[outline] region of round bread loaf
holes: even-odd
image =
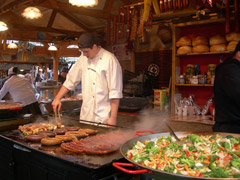
[[[235,32],[231,32],[231,33],[226,34],[226,39],[228,42],[233,41],[240,41],[240,33]]]
[[[212,45],[210,48],[210,52],[220,52],[228,50],[227,49],[227,48],[226,44],[215,44],[217,45]]]
[[[186,36],[181,37],[176,43],[177,48],[178,47],[183,46],[191,46],[192,42],[190,37]]]
[[[225,44],[226,44],[226,41],[225,36],[221,35],[216,35],[211,37],[210,36],[209,43],[210,45]]]
[[[197,46],[193,46],[192,50],[194,53],[198,53],[209,52],[209,46],[207,45],[195,45]]]
[[[182,55],[187,54],[192,52],[192,47],[190,46],[182,46],[178,48],[177,53],[177,54]]]
[[[197,36],[193,38],[192,43],[193,46],[202,45],[208,45],[209,43],[208,37],[204,36]]]
[[[228,51],[234,51],[236,47],[236,46],[238,43],[238,41],[232,41],[228,43],[227,48]]]

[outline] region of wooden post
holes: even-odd
[[[131,71],[134,72],[135,72],[135,54],[134,50],[131,50]]]
[[[239,32],[239,0],[235,0],[234,2],[235,10],[235,32]]]
[[[44,77],[47,81],[48,77],[48,73],[47,68],[48,68],[48,64],[45,64],[44,66],[45,68],[44,70],[45,74],[44,72]]]
[[[230,13],[229,0],[226,0],[225,3],[225,33],[229,33],[230,31]]]
[[[57,52],[53,51],[53,53],[52,51],[54,59],[53,62],[53,67],[54,77],[53,75],[54,79],[55,80],[58,82],[58,69],[59,61],[59,57]],[[54,97],[57,95],[58,91],[59,90],[54,89]]]
[[[56,52],[52,52],[53,54],[53,58],[54,58],[53,63],[53,67],[54,77],[53,75],[54,79],[55,80],[58,82],[58,72],[59,58]]]

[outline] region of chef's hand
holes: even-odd
[[[52,103],[52,105],[54,113],[58,112],[56,111],[58,110],[59,112],[61,108],[61,104],[62,105],[60,100],[56,99],[54,99]]]
[[[115,118],[110,117],[107,122],[107,124],[112,125],[116,125],[117,123],[117,119]],[[108,126],[111,127],[113,128],[113,126]]]

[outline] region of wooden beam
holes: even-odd
[[[40,31],[52,33],[64,34],[66,35],[79,36],[83,33],[81,32],[71,31],[59,29],[53,28],[39,27],[30,25],[20,24],[11,24],[11,27],[9,24],[9,30],[10,28],[14,29],[26,31],[34,31],[38,32]]]
[[[75,13],[79,14],[84,15],[95,17],[97,18],[108,19],[109,15],[110,14],[108,14],[103,11],[88,9],[75,6],[73,6],[70,4],[69,3],[57,2],[59,8],[55,8],[57,7],[53,8],[56,9],[67,12]],[[52,8],[51,4],[47,1],[44,1],[44,2],[38,5],[39,6],[40,6],[51,9]]]
[[[78,18],[76,18],[72,16],[71,16],[65,12],[63,11],[57,11],[72,22],[80,27],[86,31],[91,31],[86,25],[82,23],[78,20],[76,19]]]
[[[35,60],[28,61],[14,60],[2,60],[4,61],[0,60],[0,64],[44,64],[49,63],[47,64],[51,64],[54,62],[51,60],[37,60],[33,61]]]
[[[14,55],[16,55],[18,53],[18,49],[10,49],[6,48],[4,51],[3,46],[0,46],[0,54]]]
[[[34,56],[47,57],[51,57],[51,55],[47,48],[45,47],[39,46],[35,46],[34,48],[33,46],[32,53]]]
[[[55,54],[59,57],[78,57],[82,54],[81,53],[78,48],[70,48],[65,47],[61,48],[61,51],[59,51],[55,52],[58,54]],[[51,51],[49,51],[44,47],[40,46],[36,46],[32,49],[32,53],[34,56],[51,57],[54,55]]]
[[[0,15],[4,14],[10,11],[18,8],[24,5],[30,3],[28,2],[32,2],[32,0],[16,0],[12,2],[1,8],[1,10]]]
[[[56,10],[53,10],[50,18],[48,23],[47,28],[51,28],[55,19],[57,12]]]
[[[51,5],[52,9],[58,9],[59,8],[58,4],[56,0],[48,0]]]
[[[34,41],[39,42],[39,40],[37,38],[37,32],[31,32],[23,30],[21,31],[13,29],[9,29],[6,34],[6,39],[12,40],[29,41]],[[58,41],[60,40],[54,37],[50,35],[47,35],[47,39],[45,41],[51,42]]]
[[[114,1],[115,0],[106,0],[104,7],[103,11],[104,10],[106,12],[110,12],[112,8]]]

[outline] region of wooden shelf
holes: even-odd
[[[177,54],[176,56],[180,57],[183,56],[192,56],[207,55],[216,55],[220,54],[218,55],[223,54],[230,54],[234,52],[232,51],[224,51],[220,52],[211,52],[197,53],[192,53],[181,55]]]
[[[199,87],[213,87],[213,85],[211,84],[176,84],[176,86],[180,86],[189,87],[196,87],[194,86]]]
[[[225,23],[225,18],[212,17],[214,18],[204,20],[194,21],[182,23],[175,24],[175,27],[183,27],[190,26],[201,25],[210,24],[214,23],[214,24],[218,23],[223,24]],[[230,18],[231,22],[234,18]]]
[[[178,77],[180,72],[180,68],[184,68],[183,64],[187,64],[193,62],[193,63],[197,62],[201,62],[200,66],[206,68],[208,64],[219,62],[219,58],[216,56],[226,56],[231,55],[232,51],[214,52],[196,53],[192,53],[181,55],[177,54],[177,50],[176,43],[178,39],[182,36],[192,35],[195,34],[195,35],[200,34],[208,36],[208,30],[211,30],[210,36],[214,35],[216,30],[216,34],[221,33],[219,32],[224,32],[224,28],[225,18],[217,18],[216,17],[209,19],[189,22],[185,22],[176,24],[172,24],[172,35],[173,33],[172,39],[173,43],[172,44],[172,83],[171,96],[174,97],[176,93],[183,93],[185,97],[192,91],[192,93],[196,93],[196,96],[200,97],[198,100],[201,100],[202,105],[207,98],[206,96],[201,97],[201,93],[205,93],[209,96],[213,95],[212,94],[213,84],[178,84],[176,81],[176,77]],[[175,113],[175,102],[173,97],[171,100],[171,114],[174,115]],[[220,31],[210,28],[216,26],[217,28],[221,28]],[[234,19],[230,18],[231,22]],[[204,88],[198,88],[202,86]]]
[[[170,118],[171,121],[178,121],[183,122],[198,123],[212,125],[214,125],[215,121],[214,121],[212,116],[209,115],[205,116],[200,116],[196,115],[192,116],[184,116],[172,115]]]
[[[0,60],[0,64],[53,64],[53,60],[40,60],[28,61],[14,60]],[[59,62],[59,64],[67,64],[65,63]]]

